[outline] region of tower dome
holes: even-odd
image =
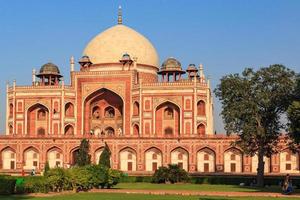
[[[39,73],[39,75],[46,74],[60,75],[60,71],[57,65],[54,64],[49,62],[50,63],[47,63],[41,66]]]
[[[89,42],[84,51],[83,54],[88,56],[93,64],[119,63],[119,61],[125,53],[129,54],[132,58],[137,57],[137,62],[140,64],[149,65],[158,68],[159,62],[159,58],[156,50],[149,40],[145,37],[139,33],[132,29],[122,24],[118,24],[106,30],[95,37]]]

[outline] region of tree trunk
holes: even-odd
[[[264,163],[265,165],[264,160],[264,155],[263,150],[259,150],[258,155],[258,161],[257,176],[257,186],[260,187],[264,187]]]

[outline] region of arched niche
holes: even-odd
[[[119,159],[120,165],[120,170],[123,171],[136,171],[137,169],[137,156],[136,151],[131,148],[128,147],[123,149],[119,152],[120,161]]]
[[[157,136],[174,137],[179,136],[180,132],[180,108],[175,104],[171,102],[168,101],[163,103],[156,107],[155,114],[155,132]]]
[[[27,111],[27,134],[30,135],[44,135],[48,133],[49,121],[49,112],[48,108],[43,105],[38,103],[30,107]]]
[[[189,153],[183,148],[179,147],[171,151],[171,164],[176,164],[181,168],[187,171],[188,171],[189,161],[188,163],[189,157]]]
[[[152,172],[156,170],[160,167],[162,166],[162,151],[155,147],[152,147],[145,151],[145,170],[148,171],[152,171]]]

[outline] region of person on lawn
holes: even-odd
[[[282,187],[282,193],[285,194],[291,194],[293,190],[292,186],[292,182],[291,182],[289,174],[287,174],[284,180]]]

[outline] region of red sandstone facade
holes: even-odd
[[[209,81],[205,78],[201,64],[199,70],[193,64],[189,65],[186,71],[182,70],[180,62],[173,58],[167,59],[159,68],[157,64],[158,60],[155,50],[147,40],[126,26],[119,24],[96,37],[88,46],[85,51],[86,55],[79,60],[80,68],[79,72],[74,70],[74,58],[71,59],[70,85],[65,84],[57,66],[51,63],[44,64],[37,75],[34,70],[31,86],[7,85],[6,135],[0,137],[0,172],[19,173],[23,170],[28,171],[33,170],[42,171],[47,160],[51,167],[69,167],[75,164],[74,157],[82,138],[88,138],[91,146],[90,152],[93,163],[97,163],[105,142],[109,145],[112,153],[112,167],[130,173],[146,174],[152,173],[160,166],[165,166],[170,163],[177,164],[188,171],[194,173],[212,173],[217,172],[240,173],[256,173],[257,157],[251,157],[244,155],[242,151],[230,145],[236,138],[213,134],[213,105]],[[266,173],[273,173],[286,172],[293,173],[299,173],[299,154],[293,154],[285,149],[283,144],[282,152],[266,159]],[[96,46],[104,41],[112,45],[103,50],[103,45]],[[128,38],[135,38],[135,43],[128,43]],[[187,72],[186,79],[181,75]]]

